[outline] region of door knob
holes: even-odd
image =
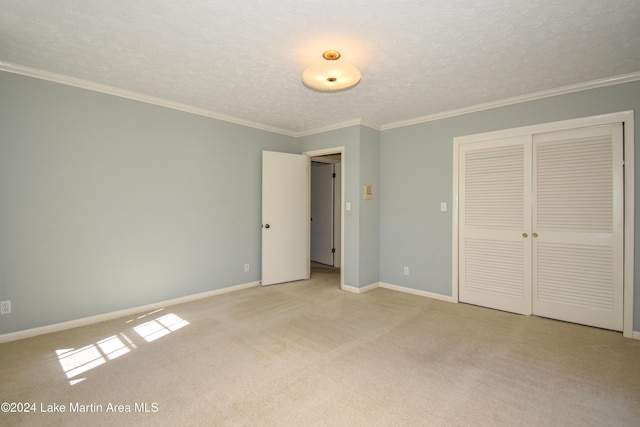
[[[268,224],[267,223],[264,227],[268,229],[269,227],[270,229],[270,225]]]
[[[538,233],[534,232],[533,234],[532,232],[532,237],[537,238],[539,236]]]
[[[525,238],[529,237],[528,236],[528,234],[526,233],[522,233],[522,237]]]

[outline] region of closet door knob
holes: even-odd
[[[529,237],[528,236],[528,234],[526,233],[522,233],[522,237],[525,238]]]
[[[539,236],[538,233],[534,232],[533,234],[532,232],[532,237],[537,238]]]
[[[270,225],[268,224],[267,223],[264,227],[268,229],[269,227],[270,229]]]

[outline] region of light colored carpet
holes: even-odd
[[[337,272],[329,268],[315,268],[310,281],[254,288],[174,306],[155,312],[0,345],[0,402],[36,403],[37,413],[0,413],[0,425],[67,425],[374,426],[463,426],[470,425],[541,426],[638,426],[640,422],[640,342],[624,338],[618,333],[533,317],[520,316],[463,304],[452,304],[379,288],[360,296],[339,290]],[[65,405],[66,413],[42,413],[53,404]],[[132,413],[106,412],[119,404]],[[90,413],[69,412],[85,404]]]

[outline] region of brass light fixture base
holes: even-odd
[[[340,58],[341,56],[340,52],[332,50],[328,50],[330,51],[325,51],[322,56],[323,56],[324,59],[329,60],[336,60]]]

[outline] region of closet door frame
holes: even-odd
[[[521,127],[458,137],[453,138],[453,174],[452,221],[452,302],[458,302],[459,270],[459,161],[460,147],[465,144],[550,132],[617,123],[623,123],[624,131],[624,199],[624,268],[623,293],[624,297],[623,308],[623,337],[640,339],[640,333],[634,333],[633,328],[634,276],[634,129],[634,116],[633,111],[621,112]]]

